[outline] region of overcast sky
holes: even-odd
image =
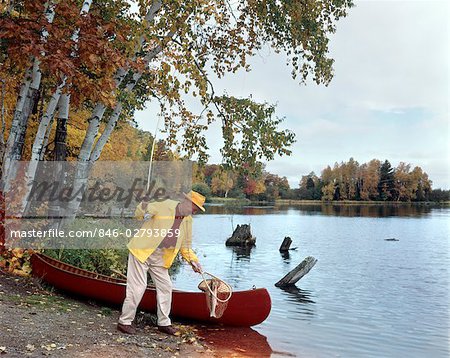
[[[347,161],[351,156],[361,164],[375,158],[381,160],[388,159],[394,167],[401,161],[422,167],[433,181],[433,188],[450,188],[449,167],[450,154],[448,105],[449,95],[449,5],[447,1],[402,1],[358,1],[347,17],[339,21],[337,32],[331,39],[330,50],[335,62],[334,66],[335,74],[333,81],[328,87],[311,84],[304,86],[291,78],[284,56],[265,50],[251,60],[252,70],[249,74],[243,71],[215,82],[216,94],[224,92],[239,97],[248,97],[251,93],[253,100],[277,104],[277,116],[286,118],[283,126],[295,132],[297,139],[290,157],[278,157],[266,166],[269,171],[288,178],[292,187],[297,187],[301,176],[313,171],[319,175],[323,168],[336,162]],[[211,163],[220,163],[220,126],[214,126],[209,130],[207,139],[210,147]],[[153,132],[156,125],[155,106],[149,105],[147,109],[135,114],[140,128]]]

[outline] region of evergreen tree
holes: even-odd
[[[384,201],[389,200],[395,197],[394,169],[392,167],[389,161],[385,159],[385,162],[381,165],[380,170],[380,177],[378,185],[378,189],[379,199]]]

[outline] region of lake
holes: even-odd
[[[404,205],[392,206],[337,206],[320,204],[303,206],[241,207],[207,206],[207,213],[195,216],[193,245],[205,270],[222,278],[236,289],[251,289],[253,285],[268,288],[272,299],[272,312],[266,321],[250,330],[229,336],[215,337],[216,331],[210,331],[210,341],[238,349],[233,353],[252,356],[251,347],[259,346],[259,356],[340,357],[449,357],[449,327],[450,207],[440,207]],[[307,256],[314,256],[318,261],[314,268],[292,288],[285,291],[273,285]],[[248,251],[225,247],[225,242],[237,224],[251,224],[252,233],[257,238],[255,247]],[[196,291],[200,278],[184,264],[174,278],[174,287]],[[287,255],[280,254],[278,249],[285,235],[293,239],[292,247],[299,247]],[[393,237],[400,241],[384,241]]]

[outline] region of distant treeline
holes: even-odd
[[[367,163],[360,164],[352,158],[347,162],[336,163],[333,167],[327,166],[318,177],[314,172],[301,177],[298,188],[291,188],[286,177],[282,177],[265,171],[262,164],[256,170],[252,170],[251,175],[247,172],[238,172],[223,166],[214,164],[194,168],[194,189],[208,197],[215,196],[230,198],[238,198],[262,201],[273,201],[277,199],[318,200],[328,201],[337,200],[418,202],[423,201],[448,201],[450,197],[450,190],[432,189],[432,183],[427,174],[418,166],[413,168],[408,164],[402,162],[396,167],[392,167],[388,160],[382,161],[374,159]]]

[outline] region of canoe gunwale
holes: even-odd
[[[111,283],[122,284],[126,284],[126,280],[112,277],[87,270],[79,268],[70,264],[68,264],[48,256],[40,253],[35,253],[32,255],[37,257],[47,265],[52,267],[53,269],[74,275],[84,278],[89,278]],[[58,264],[57,266],[52,262],[57,262]],[[73,270],[66,269],[70,267]]]
[[[63,262],[41,253],[35,253],[31,256],[36,256],[40,260],[44,262],[47,265],[58,271],[61,271],[67,274],[75,275],[84,278],[88,278],[101,281],[115,284],[119,284],[126,285],[126,280],[124,279],[116,278],[101,274],[95,273],[95,272],[79,268],[75,266]],[[204,293],[200,290],[198,291],[188,291],[173,289],[174,292],[192,293]],[[257,290],[259,288],[253,288],[249,290],[234,291],[237,292],[245,292]],[[147,285],[147,289],[155,289],[155,285]],[[71,270],[65,269],[67,267],[73,268]],[[56,265],[52,262],[55,262],[59,265]]]

